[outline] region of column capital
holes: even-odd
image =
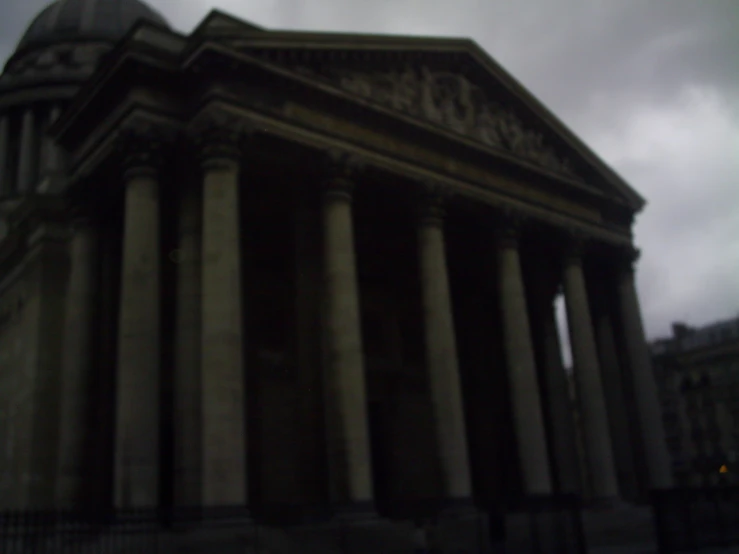
[[[351,153],[335,149],[327,151],[323,161],[326,175],[323,182],[324,194],[327,199],[342,199],[350,202],[356,186],[356,176],[364,167],[363,161],[357,156]]]
[[[88,207],[74,206],[69,210],[69,219],[70,225],[73,230],[84,230],[94,227],[94,219]]]
[[[617,249],[617,257],[619,270],[631,274],[635,273],[636,265],[641,255],[641,251],[633,245],[630,245]]]
[[[198,149],[201,164],[204,169],[231,165],[240,161],[246,143],[256,128],[250,122],[223,110],[205,110],[192,121],[187,130],[188,135]]]
[[[174,135],[172,130],[145,120],[134,120],[123,125],[119,130],[115,142],[115,146],[123,171],[124,181],[143,176],[155,176],[161,165],[166,145],[173,141]]]
[[[587,234],[580,229],[572,227],[565,230],[564,245],[564,258],[565,264],[572,263],[581,263],[583,257],[592,246],[592,240]]]
[[[528,218],[525,214],[510,207],[505,206],[496,211],[495,232],[498,248],[505,248],[516,247],[527,222]]]
[[[448,185],[439,181],[427,180],[419,183],[417,191],[417,205],[416,203],[417,215],[419,224],[426,225],[441,225],[446,214],[446,206],[449,200],[453,195],[453,189]]]

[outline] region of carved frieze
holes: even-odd
[[[491,100],[482,88],[476,85],[464,76],[453,72],[437,71],[423,65],[418,69],[407,65],[403,70],[370,72],[337,67],[322,68],[318,73],[305,65],[294,69],[303,74],[318,74],[333,81],[346,91],[407,114],[437,124],[457,133],[477,140],[489,146],[504,150],[548,170],[562,174],[572,178],[576,177],[569,161],[555,152],[545,141],[543,134],[527,128],[521,120],[511,109]]]

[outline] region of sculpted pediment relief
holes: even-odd
[[[463,75],[451,72],[435,70],[427,66],[416,68],[409,65],[400,70],[365,71],[338,67],[323,68],[319,71],[306,66],[294,68],[302,74],[321,76],[330,80],[345,91],[420,119],[433,123],[494,148],[500,149],[531,163],[564,176],[577,179],[569,160],[559,155],[546,142],[544,135],[540,132],[527,128],[513,110],[490,98],[486,92]]]

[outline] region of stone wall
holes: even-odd
[[[53,501],[58,433],[58,382],[63,340],[63,292],[66,285],[66,243],[42,236],[29,250],[28,254],[0,285],[0,403],[0,507],[20,507],[32,504],[37,506],[48,505]]]
[[[7,277],[0,292],[0,389],[0,507],[5,508],[15,507],[26,502],[28,485],[33,476],[29,474],[31,428],[34,394],[33,388],[36,368],[36,357],[35,346],[30,338],[38,323],[40,306],[38,283],[33,282],[28,272],[24,271]]]

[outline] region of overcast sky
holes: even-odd
[[[214,7],[268,28],[472,37],[541,100],[649,201],[636,225],[636,241],[642,252],[637,280],[648,337],[668,335],[671,321],[682,320],[696,326],[739,315],[739,0],[398,0],[149,0],[178,30],[188,32]],[[46,2],[42,0],[0,0],[0,61],[8,56],[29,20]]]

